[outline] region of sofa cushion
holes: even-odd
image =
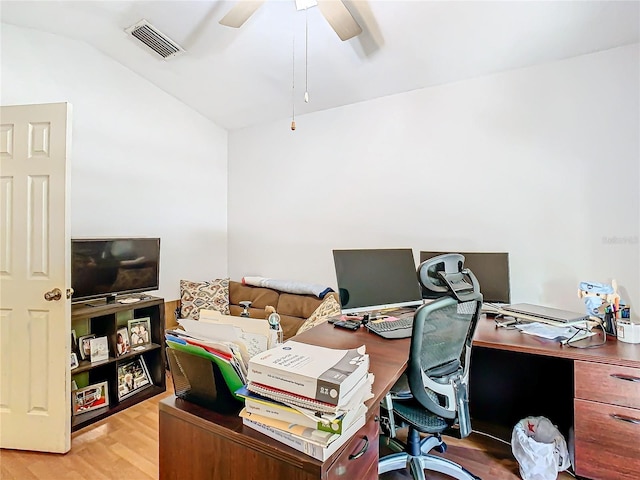
[[[283,340],[287,340],[296,335],[297,331],[300,327],[305,321],[305,319],[297,317],[285,315],[280,315],[280,324],[283,331]]]
[[[327,296],[326,298],[299,328],[295,334],[298,334],[310,329],[328,320],[331,316],[335,316],[341,314],[341,306],[335,298],[334,296]]]
[[[229,301],[230,305],[239,306],[241,301],[251,301],[252,303],[251,307],[254,309],[259,309],[264,310],[265,307],[269,305],[275,308],[277,307],[279,295],[277,291],[267,288],[246,286],[234,281],[229,281]],[[238,308],[242,311],[242,307]]]
[[[199,310],[204,308],[218,311],[224,314],[230,314],[229,307],[229,278],[200,282],[184,280],[180,280],[180,316],[183,318],[199,319]]]
[[[269,288],[246,285],[239,282],[229,280],[229,310],[231,315],[239,316],[243,311],[243,307],[239,305],[239,301],[251,301],[252,305],[249,309],[249,316],[252,318],[265,319],[267,315],[265,309],[268,305],[275,308],[280,317],[284,341],[295,335],[301,326],[328,297],[332,297],[337,301],[338,297],[336,292],[329,292],[323,300],[313,295],[308,295],[285,293]]]
[[[281,292],[279,298],[276,308],[277,312],[281,315],[286,315],[306,319],[323,303],[323,300],[313,295],[306,295],[286,293]]]

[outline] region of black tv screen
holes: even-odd
[[[483,295],[483,301],[489,303],[510,303],[509,253],[504,252],[450,252],[453,253],[460,253],[465,257],[464,266],[472,271],[476,277],[480,286],[480,290]],[[435,256],[441,255],[448,252],[420,251],[420,261],[422,262]],[[423,288],[423,295],[426,299],[429,293]]]
[[[333,250],[334,261],[339,294],[343,313],[371,311],[391,308],[415,306],[422,304],[422,298],[413,255],[411,248],[404,249],[377,249]]]
[[[72,298],[74,302],[103,297],[109,301],[114,299],[116,295],[157,290],[159,286],[159,272],[160,238],[99,238],[97,239],[72,239],[71,248],[71,279],[74,292]]]

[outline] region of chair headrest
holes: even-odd
[[[424,289],[431,293],[433,297],[441,297],[446,295],[455,296],[460,302],[475,299],[480,292],[479,284],[474,274],[468,268],[464,268],[464,263],[465,257],[457,253],[451,253],[434,257],[423,262],[419,266],[417,272],[418,278],[420,283]]]

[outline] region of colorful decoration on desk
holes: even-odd
[[[581,282],[579,285],[578,296],[584,300],[588,315],[600,319],[603,323],[605,330],[612,335],[616,335],[616,320],[624,317],[629,318],[629,308],[621,305],[620,296],[617,290],[617,282],[613,279],[611,285],[607,284],[595,282]]]

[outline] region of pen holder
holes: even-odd
[[[231,393],[221,372],[217,365],[207,359],[167,347],[166,352],[174,386],[175,396],[222,413],[238,413],[243,404]]]

